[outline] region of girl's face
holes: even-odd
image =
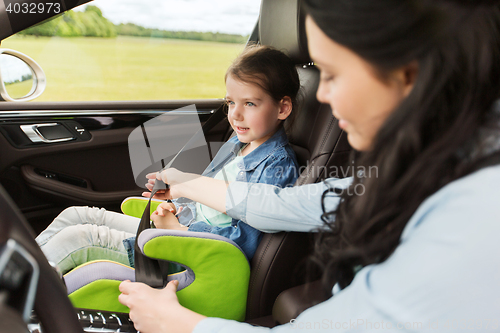
[[[246,143],[250,143],[252,151],[254,149],[271,137],[277,130],[282,120],[286,119],[290,113],[292,108],[292,104],[290,98],[286,97],[277,104],[272,97],[256,84],[244,82],[234,78],[229,74],[226,80],[226,101],[228,105],[228,119],[232,127],[235,131],[240,141]]]
[[[354,149],[362,151],[370,149],[376,134],[384,122],[406,96],[410,93],[416,74],[415,66],[407,66],[389,73],[386,80],[382,81],[376,76],[375,71],[370,64],[349,49],[331,40],[316,24],[309,15],[306,20],[306,27],[308,42],[308,46],[311,57],[321,72],[317,96],[319,101],[330,105],[334,116],[339,120],[339,125],[348,135],[348,141]]]

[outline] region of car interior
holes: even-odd
[[[73,308],[67,296],[67,291],[60,277],[47,261],[34,240],[35,236],[48,225],[57,214],[70,205],[92,205],[118,211],[120,202],[126,197],[139,195],[142,191],[135,183],[128,155],[127,140],[132,130],[143,123],[163,113],[173,117],[183,116],[175,109],[195,103],[207,142],[224,142],[233,134],[222,110],[223,99],[212,100],[111,102],[0,102],[0,315],[2,328],[14,332],[20,332],[40,330],[44,332],[79,332],[96,328],[111,331],[134,331],[127,315]],[[258,21],[248,42],[269,45],[286,52],[296,64],[301,81],[303,99],[288,138],[302,168],[295,186],[314,183],[331,176],[328,172],[348,165],[351,149],[329,106],[319,103],[315,96],[319,80],[319,72],[309,58],[304,23],[305,17],[300,0],[262,0]],[[264,235],[251,263],[245,321],[257,325],[270,327],[287,322],[306,308],[326,299],[314,281],[320,277],[312,272],[306,272],[306,260],[312,249],[313,236],[307,233],[282,232]],[[34,125],[52,127],[73,139],[66,142],[33,142],[21,128]],[[8,28],[0,24],[0,40],[47,18],[42,16],[31,17],[29,22],[20,16],[9,15],[0,6],[0,23],[7,16],[11,23]],[[65,0],[66,11],[82,3]],[[307,297],[303,291],[307,287]]]

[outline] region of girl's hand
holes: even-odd
[[[124,305],[130,308],[130,318],[134,323],[135,328],[139,331],[143,333],[180,332],[192,332],[197,323],[205,318],[207,318],[183,307],[179,303],[176,294],[176,290],[179,282],[175,280],[168,283],[164,289],[154,289],[142,283],[133,283],[128,280],[121,282],[119,289],[122,294],[117,299]]]
[[[185,226],[180,224],[178,220],[175,216],[174,214],[167,210],[165,210],[163,216],[160,216],[156,210],[151,216],[151,220],[153,221],[156,228],[161,229],[185,230],[189,228]]]
[[[161,216],[165,216],[165,211],[169,211],[171,213],[175,215],[176,213],[176,208],[174,204],[172,203],[167,202],[163,202],[157,207],[156,211],[157,215]]]

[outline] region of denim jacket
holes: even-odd
[[[237,176],[236,181],[271,184],[281,187],[293,186],[299,172],[295,154],[290,146],[284,129],[280,128],[274,135],[242,159],[238,164],[240,171]],[[252,258],[262,236],[260,231],[237,219],[232,219],[231,226],[222,227],[214,226],[202,221],[197,222],[195,202],[186,198],[179,198],[173,201],[177,209],[184,207],[178,216],[180,223],[189,227],[188,231],[209,232],[223,236],[232,240],[241,247],[248,259]],[[202,175],[213,178],[224,166],[235,158],[240,150],[246,144],[239,141],[236,135],[224,144]]]

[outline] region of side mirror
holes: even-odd
[[[13,101],[24,102],[32,100],[40,96],[46,88],[46,80],[45,75],[41,67],[31,58],[21,53],[14,50],[0,48],[0,100],[7,101]]]

